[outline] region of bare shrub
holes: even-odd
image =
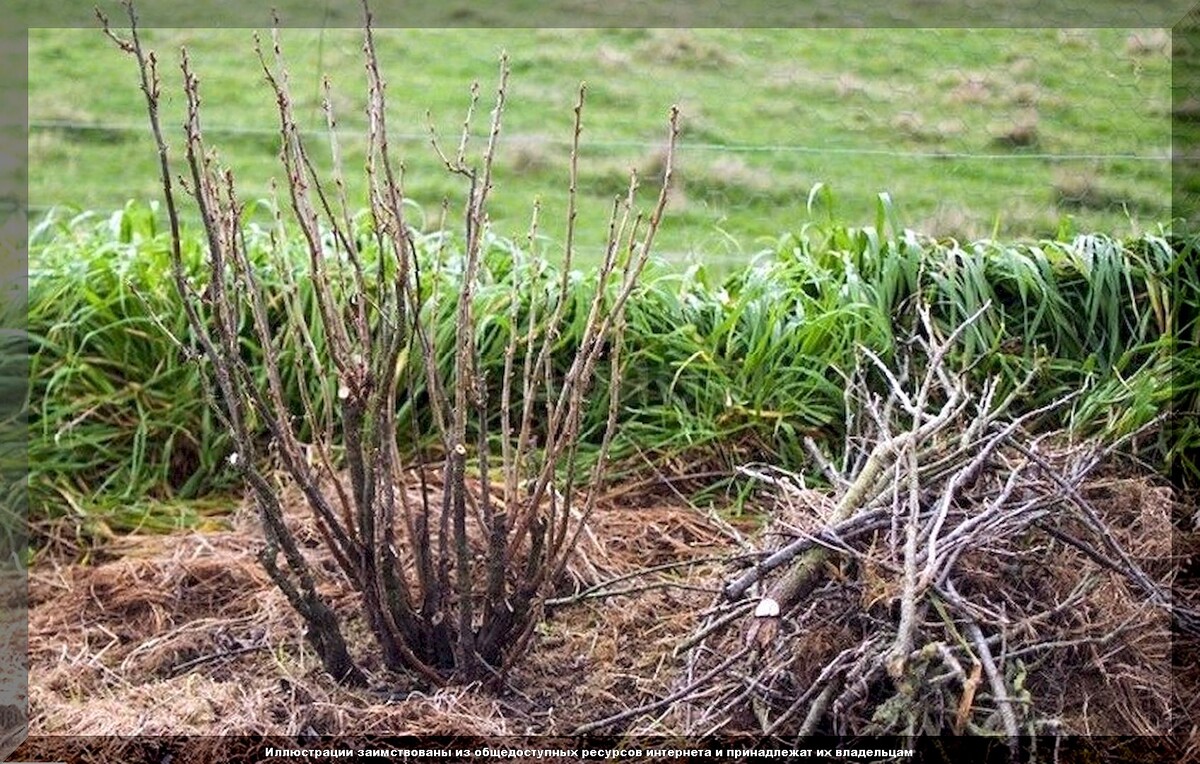
[[[201,129],[199,79],[183,51],[186,178],[177,181],[159,117],[160,85],[155,54],[142,47],[132,4],[126,4],[132,33],[125,39],[100,18],[113,42],[136,59],[158,153],[172,240],[173,278],[186,310],[197,362],[205,365],[216,417],[234,436],[236,464],[243,473],[261,521],[265,543],[258,560],[307,625],[306,635],[328,674],[358,686],[370,680],[354,655],[322,580],[336,574],[355,591],[384,668],[436,683],[499,680],[528,649],[546,599],[564,569],[594,504],[618,410],[624,308],[647,261],[667,202],[679,112],[672,108],[658,200],[649,215],[634,210],[636,174],[613,204],[606,250],[592,294],[567,294],[575,234],[577,164],[585,89],[576,103],[562,284],[521,311],[521,266],[511,267],[510,310],[504,322],[505,366],[498,385],[480,373],[476,302],[489,226],[487,209],[507,90],[508,64],[503,58],[485,147],[476,163],[468,160],[470,129],[480,92],[474,86],[457,151],[444,152],[435,133],[432,143],[449,171],[466,185],[465,224],[456,305],[439,313],[436,290],[427,289],[442,261],[423,256],[405,216],[403,176],[390,147],[384,85],[367,9],[363,45],[367,75],[367,225],[349,212],[328,82],[324,83],[333,177],[321,178],[297,121],[277,22],[268,46],[254,46],[278,110],[289,219],[276,207],[277,244],[270,266],[289,273],[285,242],[302,240],[317,308],[315,320],[305,318],[293,289],[274,294],[258,277],[247,246],[234,172],[218,162]],[[608,364],[608,414],[599,451],[590,466],[581,459],[578,443],[585,401],[602,360]],[[285,395],[281,357],[283,348],[298,352],[332,380],[325,395],[293,404]],[[182,250],[176,188],[192,197],[208,240],[200,279],[189,273]],[[400,486],[405,468],[426,475],[428,456],[402,454],[401,443],[419,444],[432,435],[444,460],[442,484],[436,491],[422,478],[415,490]],[[311,513],[307,536],[287,522],[269,456],[304,495]],[[580,340],[564,372],[550,361],[571,301],[581,296]],[[257,383],[242,346],[249,341],[261,348],[265,387]],[[331,572],[315,565],[310,544],[332,559]],[[454,316],[448,332],[432,323],[447,311]],[[315,434],[307,444],[300,439],[302,423]]]

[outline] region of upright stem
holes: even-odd
[[[445,238],[422,270],[416,231],[406,225],[402,165],[397,169],[388,142],[385,89],[369,12],[364,3],[369,232],[351,212],[329,80],[323,80],[325,125],[330,135],[332,177],[324,182],[296,119],[277,18],[268,52],[256,38],[255,50],[278,114],[281,160],[289,210],[305,254],[303,265],[290,263],[282,210],[277,204],[267,259],[283,273],[278,289],[261,275],[231,169],[223,168],[203,138],[199,79],[182,52],[186,178],[178,182],[193,197],[203,229],[205,290],[199,289],[187,269],[172,164],[159,119],[159,83],[154,54],[143,50],[132,5],[127,4],[132,40],[121,39],[100,15],[107,35],[137,62],[158,158],[171,235],[172,275],[193,336],[208,366],[203,380],[218,418],[230,431],[265,536],[260,563],[306,624],[306,636],[332,677],[358,686],[368,683],[343,634],[331,586],[354,592],[386,670],[412,672],[432,684],[499,679],[530,646],[552,581],[561,575],[593,509],[618,418],[625,309],[663,216],[678,125],[672,111],[664,186],[648,219],[632,211],[636,177],[624,199],[614,200],[608,247],[581,323],[581,338],[560,381],[554,368],[571,295],[584,87],[575,104],[565,248],[557,291],[523,297],[525,265],[514,255],[499,409],[499,481],[490,474],[497,434],[479,343],[475,301],[488,274],[489,201],[508,90],[509,61],[503,56],[487,139],[477,163],[469,162],[470,128],[479,90],[474,87],[456,152],[451,158],[432,142],[449,171],[467,182],[461,282],[442,267]],[[589,473],[580,467],[580,433],[597,364],[609,352],[608,417],[598,458]],[[334,566],[318,566],[278,492],[280,467],[308,503],[314,537]],[[294,394],[285,382],[293,358],[318,378]],[[411,437],[413,463],[403,464],[399,430]],[[452,340],[436,324],[447,317],[455,323]],[[536,205],[527,241],[535,246],[538,210]],[[643,219],[648,221],[640,244],[632,244]],[[619,254],[632,218],[624,258]],[[441,451],[424,451],[434,439]]]

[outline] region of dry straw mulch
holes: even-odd
[[[510,681],[511,691],[496,696],[473,686],[437,689],[418,686],[405,677],[385,676],[379,663],[366,662],[378,680],[376,690],[354,691],[331,682],[302,636],[302,623],[255,559],[261,542],[257,522],[248,510],[239,510],[226,531],[126,538],[106,550],[107,561],[85,566],[45,558],[31,572],[30,631],[31,734],[89,736],[132,735],[246,735],[459,734],[492,737],[560,731],[653,696],[669,684],[673,642],[692,625],[699,604],[712,594],[719,559],[729,554],[730,539],[723,523],[677,501],[638,506],[627,499],[600,507],[540,631],[538,648]],[[308,549],[351,635],[365,637],[352,593],[343,588],[318,547]],[[298,495],[289,495],[288,520],[303,526],[307,514]],[[633,576],[647,566],[670,566],[655,574]],[[687,586],[709,587],[700,593]]]
[[[761,732],[807,691],[852,668],[856,659],[885,652],[895,633],[897,578],[862,554],[827,563],[827,579],[752,663],[720,672],[704,687],[712,694],[684,693],[675,702],[636,713],[671,696],[718,659],[742,649],[746,612],[726,630],[688,647],[704,624],[732,609],[720,591],[748,568],[755,543],[774,548],[818,530],[832,502],[828,492],[785,488],[782,479],[770,493],[772,522],[761,537],[745,539],[718,518],[677,501],[627,495],[597,511],[575,575],[551,606],[532,655],[513,675],[508,693],[489,694],[473,686],[435,690],[377,674],[389,691],[353,691],[330,682],[301,636],[302,622],[259,568],[257,524],[243,511],[228,531],[131,538],[108,550],[113,558],[88,567],[44,560],[31,575],[30,643],[32,735],[263,735],[460,734],[490,737],[568,733],[607,718],[626,716],[597,730],[689,734],[712,730]],[[1042,731],[1084,734],[1167,734],[1200,724],[1200,672],[1194,662],[1171,666],[1197,644],[1172,634],[1167,614],[1124,576],[1090,559],[1076,548],[1031,530],[1003,543],[966,549],[958,561],[960,596],[994,603],[1011,625],[991,633],[996,655],[1023,672],[1021,718]],[[844,698],[832,724],[885,723],[885,714],[924,713],[923,724],[960,723],[995,732],[1001,722],[982,671],[959,659],[959,675],[942,651],[958,649],[950,630],[922,645],[912,660],[922,682],[899,689],[885,674],[852,677],[860,689]],[[1119,544],[1159,586],[1176,585],[1177,602],[1196,596],[1179,585],[1182,567],[1200,552],[1196,536],[1181,525],[1188,512],[1170,488],[1151,478],[1109,468],[1088,480],[1080,490]],[[771,732],[795,735],[806,716],[794,714]],[[870,543],[858,535],[858,545],[881,547],[889,529],[879,529]],[[343,616],[354,621],[353,596],[338,597]],[[933,612],[923,629],[943,623]],[[852,682],[835,683],[842,694]]]

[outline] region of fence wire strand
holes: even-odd
[[[1171,162],[1170,151],[1150,153],[1123,152],[1113,153],[1054,153],[1038,152],[982,153],[955,151],[913,151],[868,147],[826,146],[795,144],[769,144],[682,142],[678,148],[683,151],[696,152],[823,154],[834,155],[852,155],[941,160],[1082,162],[1087,161],[1114,161]],[[30,120],[29,131],[61,131],[125,133],[145,133],[145,127],[126,124],[89,123],[55,120]],[[628,149],[651,150],[661,147],[661,142],[638,140],[594,140],[589,142],[588,149]],[[275,136],[279,131],[271,129],[232,125],[206,127],[206,133],[228,135]],[[427,142],[430,136],[425,132],[389,134],[390,139],[408,142]],[[348,129],[336,131],[339,140],[362,139],[361,131]],[[570,140],[549,137],[537,138],[537,143],[546,145],[569,146]],[[328,130],[301,131],[307,138],[328,138]]]

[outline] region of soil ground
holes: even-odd
[[[590,584],[670,563],[676,568],[629,580],[629,595],[588,598],[551,607],[532,655],[515,672],[508,692],[496,695],[470,687],[433,692],[399,686],[387,696],[344,688],[329,680],[302,634],[302,623],[255,559],[259,547],[257,522],[245,508],[234,514],[229,531],[125,537],[105,550],[103,560],[85,566],[46,559],[32,570],[30,583],[31,735],[335,735],[359,733],[517,735],[559,733],[665,693],[676,663],[670,655],[714,596],[720,560],[736,552],[733,528],[680,502],[632,501],[597,510],[572,570],[575,583],[564,585],[561,599]],[[351,634],[358,625],[352,597],[338,603]]]
[[[114,736],[197,735],[464,735],[490,738],[569,734],[577,727],[661,698],[677,688],[684,662],[675,649],[695,632],[733,570],[727,564],[763,539],[673,495],[643,495],[632,489],[598,507],[567,581],[548,612],[531,655],[514,671],[506,691],[497,694],[472,686],[434,691],[390,679],[389,692],[349,690],[329,680],[302,634],[300,620],[258,565],[258,526],[251,512],[238,509],[225,531],[120,538],[88,566],[42,558],[30,575],[31,735]],[[1117,639],[1110,653],[1081,650],[1078,670],[1049,660],[1027,684],[1043,693],[1067,732],[1078,734],[1161,734],[1200,729],[1200,696],[1195,663],[1174,663],[1155,645],[1160,631],[1169,637],[1169,626],[1161,618]],[[1139,556],[1159,579],[1186,576],[1200,546],[1194,533],[1176,534],[1172,552],[1171,516],[1183,508],[1170,489],[1144,478],[1120,477],[1096,481],[1088,495],[1107,518],[1124,518],[1119,531],[1157,540],[1142,546]],[[678,734],[677,718],[669,710],[632,717],[613,731]],[[1096,589],[1117,615],[1126,607],[1136,615],[1146,603],[1130,602],[1128,590],[1112,583]],[[1081,563],[1064,560],[1064,567],[1022,572],[1046,586]],[[354,598],[347,595],[335,600],[352,638],[358,628]],[[1151,705],[1164,697],[1183,698],[1175,717],[1156,720]],[[601,596],[588,596],[588,586],[624,577]],[[1127,666],[1119,676],[1105,675],[1103,665]],[[840,635],[848,633],[835,616],[828,625]],[[365,668],[382,680],[381,668],[367,659]],[[814,641],[837,635],[814,632]],[[1137,665],[1137,655],[1157,657]]]

